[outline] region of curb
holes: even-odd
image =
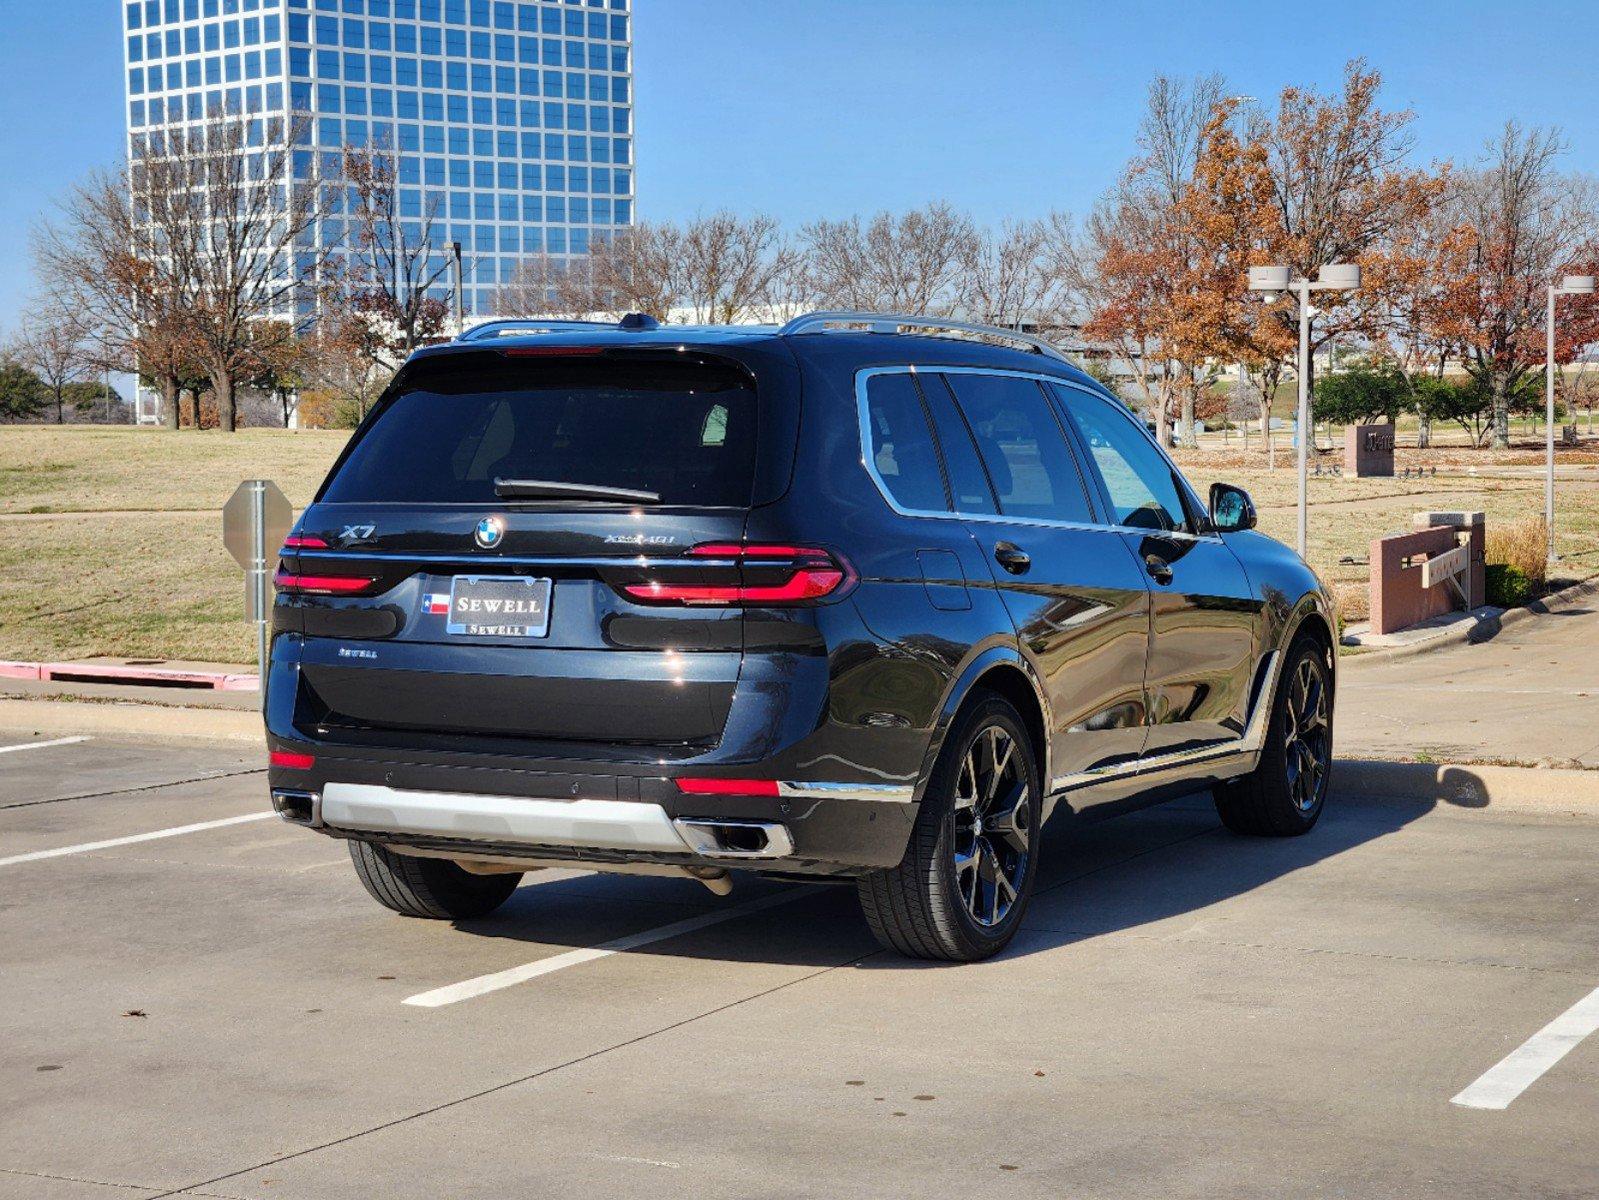
[[[1599,771],[1564,768],[1477,766],[1355,759],[1334,759],[1332,790],[1337,795],[1377,802],[1446,804],[1460,808],[1526,812],[1599,814]]]
[[[0,678],[26,681],[132,685],[181,686],[199,690],[258,691],[259,675],[250,673],[96,662],[35,662],[0,660]]]
[[[159,740],[195,740],[243,742],[265,745],[261,714],[255,710],[205,709],[130,703],[106,703],[0,698],[0,728],[38,733],[83,734],[138,737]]]
[[[1394,647],[1359,650],[1341,655],[1339,665],[1340,672],[1357,662],[1389,662],[1407,658],[1447,646],[1488,641],[1505,629],[1535,616],[1547,614],[1551,608],[1599,594],[1599,576],[1578,583],[1539,599],[1528,605],[1505,610],[1500,616],[1480,620],[1468,626],[1408,645]]]

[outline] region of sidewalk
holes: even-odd
[[[1336,752],[1343,757],[1599,768],[1599,597],[1586,595],[1509,625],[1488,641],[1445,646],[1407,657],[1391,657],[1380,652],[1341,658],[1336,727]]]

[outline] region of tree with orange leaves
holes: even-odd
[[[1179,212],[1197,248],[1177,337],[1183,353],[1242,363],[1257,384],[1263,446],[1269,434],[1270,406],[1286,361],[1294,352],[1295,340],[1279,310],[1292,304],[1284,299],[1264,304],[1245,287],[1249,266],[1280,260],[1283,239],[1262,125],[1257,117],[1240,137],[1237,97],[1219,102],[1205,127],[1202,148]]]
[[[1117,187],[1098,204],[1073,247],[1068,282],[1077,302],[1085,311],[1084,336],[1111,345],[1130,365],[1139,389],[1152,409],[1159,438],[1165,443],[1173,415],[1180,416],[1183,442],[1192,442],[1195,402],[1203,385],[1207,344],[1200,335],[1206,315],[1193,296],[1204,253],[1183,214],[1182,203],[1192,181],[1207,123],[1223,95],[1223,81],[1216,75],[1185,83],[1161,76],[1150,84],[1148,109],[1140,129],[1141,154],[1130,163]]]

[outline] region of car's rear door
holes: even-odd
[[[997,511],[963,514],[989,556],[992,577],[1005,600],[1021,642],[1042,676],[1052,711],[1052,787],[1092,771],[1135,761],[1144,742],[1148,591],[1142,571],[1118,536],[1101,523],[1085,475],[1038,377],[973,369],[947,369],[923,380],[949,440],[964,435],[982,463],[997,501]]]
[[[713,744],[721,735],[741,669],[743,609],[716,601],[749,582],[784,585],[797,574],[792,563],[745,564],[739,550],[755,483],[763,414],[752,376],[738,364],[690,355],[517,354],[512,350],[438,358],[409,368],[404,384],[365,426],[297,528],[284,560],[280,627],[299,634],[299,686],[294,721],[313,737],[360,742],[399,736],[413,749],[479,748],[495,739],[688,747]]]
[[[1148,669],[1149,731],[1143,754],[1148,759],[1207,749],[1243,734],[1255,673],[1260,608],[1241,563],[1219,537],[1207,529],[1203,516],[1170,460],[1124,408],[1086,389],[1063,383],[1052,386],[1059,402],[1075,426],[1118,534],[1143,567],[1151,589]]]

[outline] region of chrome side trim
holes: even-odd
[[[964,322],[938,317],[855,311],[819,311],[801,315],[787,322],[777,331],[780,336],[826,333],[833,326],[863,326],[873,334],[898,334],[902,329],[963,332],[1019,343],[1039,354],[1069,363],[1069,358],[1057,347],[1046,339],[1016,330],[985,324]]]
[[[1113,780],[1185,766],[1196,765],[1257,753],[1264,745],[1271,710],[1283,659],[1282,652],[1272,650],[1263,661],[1262,679],[1245,730],[1239,738],[1193,750],[1181,751],[1106,766],[1055,778],[1050,785],[1053,792],[1068,791]]]
[[[914,798],[914,785],[816,781],[778,781],[778,796],[793,798],[832,799],[903,803],[910,803]]]
[[[794,845],[788,829],[782,823],[706,818],[678,818],[673,823],[690,850],[703,857],[721,859],[773,859],[791,857],[794,852]],[[765,843],[760,850],[729,849],[719,842],[716,831],[724,829],[761,831],[765,836]]]
[[[661,805],[640,802],[584,799],[563,801],[501,796],[401,790],[382,785],[327,783],[322,792],[321,818],[326,825],[353,831],[408,834],[507,843],[686,853],[690,850]]]

